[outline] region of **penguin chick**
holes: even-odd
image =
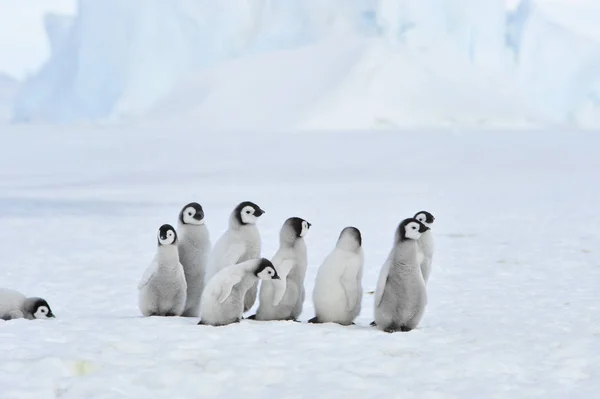
[[[304,281],[307,267],[307,251],[304,239],[312,224],[300,217],[291,217],[285,221],[280,231],[280,247],[271,260],[280,277],[280,280],[264,281],[260,284],[259,305],[256,315],[249,317],[250,319],[263,320],[297,320],[302,311],[305,295]]]
[[[432,258],[434,251],[434,242],[431,227],[435,219],[433,215],[426,211],[421,211],[414,215],[414,218],[422,223],[430,229],[425,231],[417,241],[420,249],[423,255],[423,259],[420,266],[425,283],[427,285],[431,272]]]
[[[155,257],[144,273],[138,285],[139,295],[139,309],[144,316],[180,316],[184,310],[186,299],[187,285],[183,268],[179,260],[178,250],[177,246],[178,242],[177,234],[174,228],[168,224],[164,224],[158,230],[158,245]]]
[[[204,219],[205,214],[201,205],[195,202],[192,202],[183,207],[179,214],[177,231],[179,232],[178,247],[179,258],[184,271],[187,287],[187,291],[185,308],[181,316],[188,317],[198,317],[200,309],[200,301],[202,292],[204,285],[204,278],[211,247],[209,232]]]
[[[205,287],[201,301],[201,320],[198,324],[204,325],[221,326],[233,323],[239,322],[242,317],[244,309],[244,299],[247,292],[259,279],[265,280],[278,279],[280,278],[273,264],[266,258],[247,260],[246,261],[226,267],[217,272]]]
[[[362,237],[360,231],[354,227],[346,227],[342,231],[333,250],[326,258],[318,271],[313,292],[313,299],[316,316],[308,321],[312,323],[319,323],[332,322],[347,325],[352,324],[361,311],[362,297],[362,279],[364,260],[362,245]]]
[[[402,221],[396,230],[394,246],[390,255],[382,267],[378,280],[374,304],[375,322],[378,327],[386,332],[409,331],[417,327],[423,315],[427,301],[426,289],[420,266],[421,259],[419,259],[420,250],[417,241],[429,228],[414,218],[409,218]]]
[[[29,320],[55,318],[55,316],[46,300],[38,297],[27,297],[21,293],[12,289],[0,288],[0,319],[5,320],[24,318]]]
[[[261,238],[256,223],[259,217],[266,212],[253,202],[246,201],[237,205],[230,215],[229,220],[229,228],[217,241],[210,255],[205,276],[205,287],[209,283],[211,278],[222,269],[231,265],[243,262],[247,260],[260,258],[261,254]],[[244,312],[250,309],[256,301],[258,281],[247,292],[244,301]]]

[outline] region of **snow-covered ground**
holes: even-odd
[[[185,128],[84,127],[68,129],[52,127],[2,127],[3,144],[0,148],[0,283],[28,294],[43,296],[49,301],[58,319],[47,321],[13,321],[0,323],[0,399],[198,398],[461,398],[593,398],[600,388],[600,281],[598,156],[600,136],[578,132],[306,132],[272,131],[210,132],[200,126]],[[356,326],[312,325],[305,323],[248,321],[220,328],[197,326],[197,319],[140,317],[137,307],[136,284],[155,251],[155,231],[164,222],[174,223],[180,207],[191,200],[203,203],[213,241],[224,231],[231,208],[241,200],[253,200],[267,211],[258,223],[267,257],[276,251],[279,226],[288,216],[299,215],[314,224],[307,238],[310,262],[305,286],[310,294],[318,266],[333,246],[341,228],[355,224],[363,233],[366,260],[363,309]],[[387,334],[371,328],[373,287],[398,221],[423,209],[434,212],[436,245],[427,311],[420,328],[409,333]],[[309,295],[301,321],[314,316]]]

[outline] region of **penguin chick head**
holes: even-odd
[[[428,227],[434,222],[435,218],[432,214],[426,211],[421,211],[417,213],[416,213],[414,217],[416,219],[420,222],[424,224]]]
[[[172,245],[176,243],[177,239],[177,235],[175,230],[170,224],[165,224],[160,227],[157,235],[158,241],[158,246],[168,245]]]
[[[182,224],[187,225],[204,225],[204,212],[202,206],[196,202],[192,202],[183,207],[179,215],[179,220]]]
[[[35,301],[33,302],[32,309],[31,313],[32,313],[35,319],[41,319],[56,318],[52,311],[47,301],[41,298],[35,298]]]
[[[297,238],[304,237],[308,232],[312,224],[305,220],[301,218],[297,217],[289,217],[284,223],[281,229],[280,234],[280,240],[287,242],[294,242]]]
[[[357,251],[361,248],[362,244],[362,236],[360,231],[357,227],[349,226],[344,228],[341,232],[337,242],[336,247],[342,249],[350,251]]]
[[[265,258],[258,259],[258,265],[255,271],[255,275],[262,280],[270,280],[272,279],[279,280],[280,278],[276,270],[271,261]]]
[[[237,206],[234,210],[234,216],[238,223],[242,225],[251,224],[255,224],[258,218],[266,212],[254,203],[249,201],[245,201],[237,205]]]
[[[408,239],[416,240],[420,238],[421,234],[430,229],[418,220],[414,218],[408,218],[403,220],[398,227],[398,236],[400,241],[404,241]]]

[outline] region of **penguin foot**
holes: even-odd
[[[297,319],[291,316],[285,319],[287,321],[291,321],[298,322],[298,320],[295,320]]]
[[[172,312],[168,312],[164,315],[167,317],[173,317],[177,316],[177,314]]]
[[[405,326],[401,326],[400,329],[401,332],[408,332],[412,330],[412,328],[410,327]]]
[[[251,320],[256,320],[256,314],[255,314],[253,315],[252,315],[246,318],[246,319]]]
[[[314,317],[309,320],[308,319],[308,323],[312,323],[314,324],[321,323],[316,316]]]
[[[396,329],[392,327],[387,327],[389,328],[385,328],[383,331],[387,333],[393,333],[397,331]]]
[[[377,326],[376,322],[374,321],[373,320],[370,324],[370,326]]]

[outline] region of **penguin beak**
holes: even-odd
[[[275,277],[274,275],[272,279],[281,280],[279,276],[280,275],[276,275]]]
[[[265,213],[265,211],[261,209],[256,209],[254,215],[257,217],[259,217]]]
[[[309,228],[313,225],[311,223],[307,222],[308,229]]]
[[[197,213],[196,215],[195,213],[194,219],[200,221],[204,219],[204,214],[202,213]]]
[[[55,315],[51,312],[49,312],[47,316],[49,318],[55,318]]]

